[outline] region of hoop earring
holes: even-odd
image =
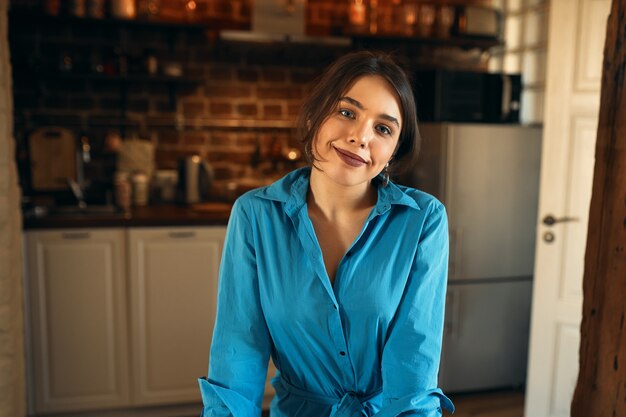
[[[388,170],[389,164],[390,163],[387,163],[384,168],[382,172],[383,175],[383,179],[382,186],[385,187],[389,184],[390,178]]]

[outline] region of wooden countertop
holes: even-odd
[[[186,206],[182,205],[153,205],[141,207],[134,207],[127,213],[105,214],[84,214],[68,215],[49,214],[39,217],[25,217],[23,221],[24,230],[41,229],[72,228],[130,227],[151,227],[226,225],[232,208],[231,204],[219,202],[208,202],[204,203]]]

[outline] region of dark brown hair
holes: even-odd
[[[314,162],[312,148],[320,127],[333,112],[341,96],[362,76],[379,76],[383,78],[392,86],[400,102],[402,123],[397,149],[389,165],[389,174],[394,177],[405,172],[413,166],[418,154],[421,141],[417,124],[416,106],[410,81],[403,69],[396,63],[390,55],[381,52],[359,51],[343,55],[329,66],[313,83],[310,93],[302,105],[297,124],[298,136],[303,144],[305,157],[310,164]]]

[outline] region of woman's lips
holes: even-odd
[[[347,164],[354,167],[360,167],[367,164],[367,163],[364,159],[357,155],[348,151],[334,147],[334,149],[341,160]]]

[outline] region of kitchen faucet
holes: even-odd
[[[86,135],[82,134],[80,140],[80,146],[77,150],[76,155],[76,180],[70,178],[66,178],[72,192],[78,201],[78,207],[82,209],[86,208],[86,204],[84,195],[84,191],[87,185],[84,173],[84,164],[91,162],[91,157],[89,140]]]
[[[78,201],[78,206],[81,210],[82,209],[86,208],[86,203],[84,199],[84,195],[83,190],[77,181],[71,178],[67,178],[67,181],[74,195]]]

